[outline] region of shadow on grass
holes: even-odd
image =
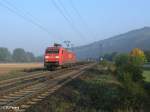
[[[150,111],[150,82],[145,82],[144,87],[144,89],[147,91],[148,97],[147,99],[149,100],[146,100],[145,104],[146,110],[148,112]]]
[[[68,84],[72,86],[72,90],[76,90],[78,94],[73,97],[75,103],[77,107],[87,109],[91,109],[97,111],[109,111],[109,112],[113,110],[117,109],[121,102],[120,101],[121,93],[120,95],[121,88],[115,84],[112,84],[99,81],[94,81],[96,80],[90,81],[85,80],[77,79],[73,81]]]
[[[87,72],[95,74],[105,74],[109,72],[108,70],[104,69],[97,69],[96,67],[94,68],[89,68],[87,71]]]

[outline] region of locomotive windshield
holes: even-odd
[[[47,50],[46,53],[49,54],[58,54],[59,52],[58,48],[57,50]]]

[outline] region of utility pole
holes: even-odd
[[[102,61],[103,59],[103,44],[101,42],[100,46],[100,50],[99,54],[100,52],[99,56],[99,60]]]

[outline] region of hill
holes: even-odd
[[[125,53],[123,52],[128,52],[132,49],[136,47],[140,48],[144,50],[150,50],[150,27],[144,27],[144,28],[133,30],[126,33],[122,34],[106,39],[95,42],[88,45],[82,46],[81,46],[74,48],[75,53],[76,52],[78,59],[95,58],[106,53],[116,52]]]

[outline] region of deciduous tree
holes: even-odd
[[[20,48],[16,48],[13,52],[13,60],[16,62],[27,62],[27,56],[25,51],[23,50],[25,49]]]
[[[10,62],[11,60],[11,54],[9,50],[7,48],[1,47],[0,50],[0,62]]]

